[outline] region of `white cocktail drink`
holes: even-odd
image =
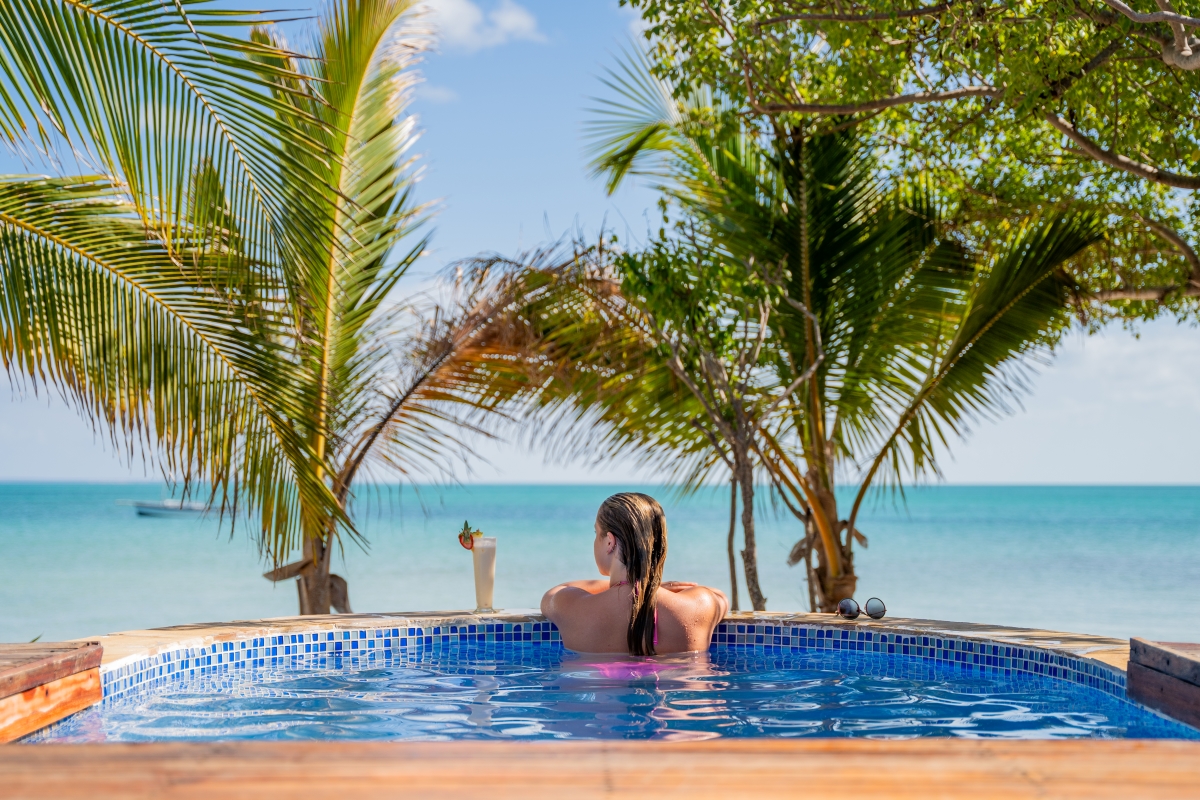
[[[496,542],[496,537],[475,537],[473,540],[472,553],[474,572],[476,600],[477,604],[476,613],[489,613],[494,611],[493,604],[493,596],[495,576]]]

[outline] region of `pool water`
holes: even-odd
[[[497,739],[699,739],[722,737],[840,737],[907,738],[925,736],[1043,739],[1080,738],[1200,738],[1200,732],[1098,691],[1039,676],[1014,676],[902,656],[822,651],[787,652],[730,646],[691,656],[646,659],[582,656],[550,644],[480,644],[415,649],[367,659],[321,655],[271,659],[265,667],[242,669],[214,668],[195,678],[177,679],[103,702],[36,737],[46,742],[283,739],[395,740]]]

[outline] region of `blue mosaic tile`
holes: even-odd
[[[175,649],[144,658],[114,663],[101,670],[104,699],[114,698],[141,687],[204,674],[209,671],[261,668],[284,659],[332,656],[368,664],[373,657],[391,657],[396,651],[421,650],[460,643],[521,642],[554,644],[562,640],[557,629],[550,621],[511,623],[442,622],[430,625],[335,631],[301,632]],[[967,670],[997,671],[1006,675],[1023,674],[1041,675],[1083,685],[1125,700],[1125,673],[1109,666],[1042,649],[991,642],[846,628],[842,626],[792,626],[722,622],[715,628],[713,647],[739,647],[765,651],[842,650],[884,653],[935,662],[954,663]]]

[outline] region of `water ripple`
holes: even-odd
[[[728,648],[697,656],[650,659],[588,657],[546,646],[452,646],[376,660],[365,669],[334,659],[315,665],[301,659],[255,670],[231,672],[221,670],[107,702],[74,717],[53,731],[46,741],[157,741],[258,739],[436,740],[455,739],[699,739],[719,737],[830,737],[911,738],[930,735],[975,738],[1200,738],[1199,733],[1101,693],[1036,676],[1003,677],[910,658],[854,653],[778,653]]]

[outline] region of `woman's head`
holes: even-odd
[[[659,503],[646,494],[627,492],[613,495],[602,503],[596,517],[597,547],[597,561],[603,571],[601,545],[611,533],[615,546],[615,554],[625,569],[634,594],[628,636],[629,651],[635,655],[654,655],[654,610],[667,550],[667,531],[665,515]]]

